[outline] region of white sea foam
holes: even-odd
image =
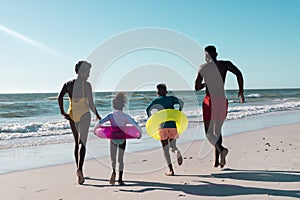
[[[50,136],[60,135],[70,133],[69,123],[65,120],[58,120],[56,121],[49,121],[45,123],[14,123],[10,124],[0,127],[0,140],[7,140],[12,139],[33,137]],[[229,106],[228,110],[227,119],[232,120],[255,116],[270,113],[282,111],[295,110],[300,110],[300,101],[281,101],[281,102],[265,105],[238,104],[235,106]],[[191,121],[202,121],[202,110],[200,106],[195,106],[188,108],[184,109],[183,111]],[[132,117],[142,126],[144,126],[147,120],[147,117],[144,111],[135,112],[135,113]]]
[[[267,105],[253,105],[229,107],[228,112],[227,119],[237,119],[254,116],[270,113],[281,111],[298,110],[300,110],[300,101],[295,101],[293,102],[283,102],[275,104]]]
[[[244,96],[247,98],[257,98],[261,97],[261,95],[256,93],[257,94],[251,94]]]
[[[59,121],[55,122],[53,121],[49,121],[51,122],[43,123],[36,123],[20,124],[16,123],[5,126],[0,127],[0,140],[6,140],[24,138],[35,137],[48,136],[61,135],[70,132],[68,123],[65,121]]]

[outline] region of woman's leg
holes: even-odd
[[[76,125],[71,125],[71,128],[73,132],[74,135],[76,145],[75,146],[75,157],[77,165],[77,170],[78,182],[79,184],[83,184],[85,180],[84,181],[83,171],[82,173],[85,156],[86,150],[86,144],[89,127],[91,118],[90,113],[87,113],[83,115],[80,122],[76,123],[72,122]],[[76,134],[74,134],[74,133],[78,133]]]
[[[74,151],[74,155],[76,164],[76,168],[78,169],[78,166],[79,162],[78,164],[79,144],[79,135],[75,124],[74,121],[70,120],[69,122],[71,130],[72,131],[75,143]]]
[[[86,113],[81,117],[81,121],[79,123],[79,128],[78,126],[79,132],[79,159],[78,170],[80,170],[82,171],[85,158],[86,150],[86,145],[89,128],[90,127],[91,117],[90,113]]]

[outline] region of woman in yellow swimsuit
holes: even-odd
[[[69,120],[70,125],[75,141],[75,145],[74,154],[76,162],[78,182],[80,184],[84,183],[83,169],[83,165],[85,157],[86,151],[86,144],[88,132],[90,126],[91,118],[90,109],[95,114],[98,120],[102,119],[101,118],[98,113],[94,104],[92,93],[92,89],[91,85],[87,80],[89,76],[90,72],[91,64],[85,61],[79,61],[75,67],[75,71],[77,75],[77,78],[72,80],[65,83],[58,96],[58,102],[61,114],[67,119]],[[67,114],[64,110],[64,103],[63,98],[66,93],[68,94],[70,102],[68,112]]]

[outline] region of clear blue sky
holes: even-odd
[[[1,64],[0,93],[29,92],[58,92],[64,82],[76,76],[73,69],[75,63],[81,59],[86,59],[97,46],[109,38],[125,31],[146,27],[160,27],[176,31],[189,37],[203,47],[209,44],[215,44],[219,53],[219,59],[229,59],[240,68],[244,75],[246,89],[259,88],[300,88],[300,69],[299,64],[300,42],[300,0],[279,0],[273,1],[263,0],[228,0],[208,1],[196,0],[192,1],[166,0],[139,0],[117,1],[111,0],[103,1],[99,0],[88,1],[54,0],[49,1],[29,0],[24,1],[14,0],[0,0],[0,52]],[[229,76],[226,88],[236,88],[237,85],[233,76]],[[193,85],[195,74],[190,81]],[[110,90],[108,83],[106,90]]]

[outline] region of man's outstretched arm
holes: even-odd
[[[244,93],[243,95],[244,91],[244,81],[243,76],[240,70],[234,65],[230,62],[230,64],[228,68],[229,71],[236,75],[239,88],[238,97],[242,98],[240,102],[243,103],[245,102]]]

